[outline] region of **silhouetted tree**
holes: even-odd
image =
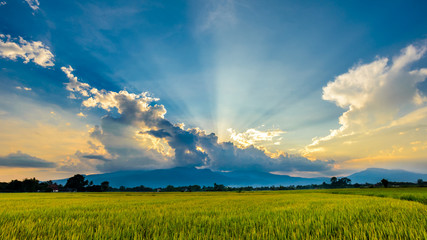
[[[18,180],[13,180],[8,184],[7,189],[8,191],[15,192],[21,192],[22,190],[22,182]]]
[[[0,182],[0,192],[6,192],[7,191],[8,183],[2,182]]]
[[[39,181],[37,179],[33,178],[31,179],[25,179],[22,183],[22,191],[27,192],[36,192],[38,189],[39,185]]]
[[[338,180],[340,181],[337,181],[341,184],[339,185],[347,185],[351,183],[351,180],[349,178],[345,177]]]
[[[85,190],[85,186],[88,185],[88,182],[83,175],[77,174],[72,177],[68,179],[66,184],[65,187],[68,188],[74,189],[78,191],[83,191]]]
[[[191,185],[193,186],[189,186],[189,190],[190,192],[194,192],[201,191],[201,187],[198,185]]]
[[[389,184],[389,181],[385,179],[382,179],[381,182],[385,188],[387,188]]]
[[[421,184],[422,186],[424,182],[423,179],[418,179],[417,182],[417,184],[421,186]]]
[[[218,184],[214,183],[214,191],[224,191],[225,190],[225,186],[222,184]]]
[[[108,191],[109,187],[109,182],[107,181],[105,181],[101,183],[101,191],[103,192]]]
[[[337,177],[332,177],[330,180],[331,184],[334,185],[337,183]]]

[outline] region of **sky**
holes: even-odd
[[[139,169],[161,169],[177,167],[193,167],[215,171],[259,171],[305,177],[342,176],[369,168],[403,169],[427,174],[427,19],[425,15],[427,4],[421,1],[213,1],[180,1],[0,0],[0,181],[33,177],[43,180],[63,178],[78,174],[90,174]]]

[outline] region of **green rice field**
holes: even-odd
[[[423,203],[427,197],[427,188],[406,189],[360,189],[242,192],[154,193],[0,193],[0,239],[427,239],[427,205]],[[413,196],[422,201],[401,199],[399,196]]]
[[[423,203],[427,205],[427,188],[393,188],[373,189],[367,188],[369,189],[346,189],[326,190],[325,192],[329,193],[340,194],[348,194],[361,195],[370,196],[383,197],[399,199],[404,200],[415,201]]]

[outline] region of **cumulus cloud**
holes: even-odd
[[[6,35],[0,34],[0,56],[4,58],[8,58],[15,61],[18,57],[24,59],[24,63],[27,63],[31,61],[43,67],[54,66],[54,55],[50,52],[49,47],[45,46],[41,41],[27,41],[20,37],[17,39],[11,38],[11,35]]]
[[[25,0],[30,7],[35,11],[39,9],[39,6],[40,4],[38,0]]]
[[[426,116],[426,98],[421,90],[416,87],[427,78],[427,68],[411,69],[411,64],[420,60],[427,50],[425,46],[418,47],[410,45],[401,51],[401,54],[390,61],[388,58],[379,58],[370,63],[358,65],[352,68],[348,72],[337,77],[323,88],[323,99],[334,102],[338,106],[346,110],[339,118],[340,127],[331,131],[328,136],[313,139],[313,143],[306,148],[308,156],[319,157],[338,157],[344,161],[353,158],[372,158],[380,156],[386,158],[392,155],[385,156],[385,152],[390,152],[394,149],[405,149],[411,139],[426,140],[425,128]],[[401,159],[409,158],[413,155],[409,149],[399,152],[394,151],[394,157]],[[408,133],[405,137],[401,135]]]
[[[39,158],[31,156],[20,151],[15,152],[17,153],[11,153],[5,156],[0,156],[0,167],[9,167],[30,168],[51,168],[56,166],[56,164],[52,162],[49,162]]]
[[[83,158],[106,160],[96,166],[99,171],[115,171],[125,169],[146,168],[166,168],[180,166],[188,166],[218,170],[237,170],[246,169],[266,171],[290,171],[294,170],[304,171],[323,170],[331,168],[332,161],[311,161],[303,157],[284,154],[279,155],[274,158],[267,156],[265,152],[252,146],[242,149],[230,142],[219,142],[217,137],[214,133],[209,134],[198,129],[184,129],[182,124],[173,124],[165,118],[166,110],[164,106],[156,103],[159,99],[152,97],[147,91],[137,95],[126,91],[115,92],[95,89],[87,85],[80,87],[82,83],[72,74],[72,67],[62,69],[75,87],[66,87],[69,91],[78,93],[84,98],[82,105],[89,108],[97,107],[106,110],[109,114],[101,118],[101,126],[95,126],[91,131],[92,138],[100,142],[111,157],[90,155],[86,154]],[[261,141],[269,141],[283,133],[282,131],[261,132],[254,129],[240,135],[236,133],[235,137],[243,142],[257,143]]]
[[[230,139],[238,146],[242,148],[246,148],[252,145],[257,146],[263,143],[269,142],[273,142],[277,145],[280,144],[279,140],[281,140],[280,136],[287,132],[280,130],[271,130],[263,131],[255,129],[249,129],[242,133],[238,133],[234,130],[230,128],[229,127],[228,131],[230,134]]]

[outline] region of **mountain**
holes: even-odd
[[[143,185],[149,187],[166,187],[167,185],[180,186],[196,185],[205,186],[213,186],[214,183],[221,184],[228,186],[262,186],[281,185],[285,186],[294,185],[320,184],[324,181],[328,182],[330,178],[306,178],[292,177],[285,175],[277,175],[263,172],[253,171],[221,172],[214,172],[208,169],[201,169],[181,167],[176,168],[152,170],[143,170],[121,171],[101,174],[87,175],[84,177],[95,184],[99,184],[104,181],[109,181],[110,186],[117,187],[123,186],[132,187]],[[58,184],[65,184],[68,179],[55,180]]]
[[[368,168],[366,170],[349,175],[348,178],[352,180],[352,183],[376,183],[380,182],[383,178],[389,181],[398,182],[415,182],[419,179],[427,180],[427,174],[416,173],[403,170],[393,170],[378,168]]]
[[[196,185],[205,186],[211,186],[215,183],[233,187],[244,186],[270,186],[272,185],[279,186],[320,184],[324,182],[330,183],[330,178],[311,178],[293,177],[286,175],[277,175],[265,172],[254,171],[215,172],[208,169],[200,169],[184,167],[179,167],[170,169],[144,170],[121,171],[109,173],[90,175],[85,176],[86,179],[95,183],[93,184],[99,184],[104,181],[109,181],[110,186],[117,187],[123,186],[132,187],[143,185],[147,187],[166,187],[167,185],[180,186]],[[376,183],[384,178],[390,181],[405,182],[415,182],[419,179],[427,180],[427,174],[414,173],[402,170],[392,170],[377,168],[369,168],[363,171],[355,173],[349,176],[353,183]],[[68,179],[56,180],[58,184],[65,184]]]
[[[235,171],[233,172],[225,172],[221,174],[233,180],[228,186],[269,186],[273,185],[277,186],[282,185],[282,186],[297,185],[301,185],[320,184],[324,182],[329,182],[329,178],[311,178],[293,177],[286,175],[280,175],[272,174],[267,172],[253,171]]]

